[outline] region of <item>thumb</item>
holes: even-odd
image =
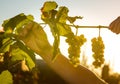
[[[119,34],[120,32],[120,15],[119,17],[114,20],[114,21],[110,23],[109,28],[111,31],[117,34]]]

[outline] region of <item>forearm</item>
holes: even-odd
[[[69,63],[69,60],[64,57],[66,56],[63,56],[60,52],[58,55],[55,61],[53,62],[52,63],[53,52],[53,48],[49,43],[46,35],[44,31],[40,25],[39,27],[39,24],[32,22],[25,26],[25,27],[21,33],[19,35],[20,38],[25,44],[27,46],[42,57],[44,60],[51,68],[52,69],[65,80],[69,83],[72,84],[106,84],[102,82],[97,76],[87,69],[82,66],[76,67],[78,68],[73,67],[73,65]]]
[[[47,50],[49,51],[44,51],[47,53],[42,53],[42,54],[38,52],[37,52],[44,60],[51,68],[65,80],[69,83],[72,84],[106,84],[102,82],[97,76],[87,69],[80,65],[80,66],[76,68],[74,67],[73,66],[73,65],[68,62],[70,61],[61,54],[58,54],[57,58],[53,63],[51,59],[52,59],[52,47],[49,47]]]

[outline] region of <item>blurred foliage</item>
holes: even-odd
[[[3,71],[0,75],[0,84],[13,84],[12,75],[8,70]]]

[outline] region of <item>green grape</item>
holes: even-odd
[[[104,62],[104,51],[105,47],[103,42],[102,37],[99,36],[99,37],[91,39],[92,44],[90,45],[92,45],[92,49],[93,55],[92,55],[95,61],[94,60],[93,64],[95,67],[96,68],[100,67]]]
[[[95,67],[96,68],[100,67],[101,66],[101,62],[97,61],[94,61],[93,64]]]
[[[79,61],[80,55],[81,50],[80,49],[82,45],[86,42],[86,37],[85,39],[84,35],[80,35],[80,36],[73,35],[72,37],[68,37],[66,40],[66,42],[67,42],[69,46],[68,51],[69,55],[68,56],[70,60],[70,64],[71,63],[75,66],[73,67],[77,67],[80,63],[80,59]]]

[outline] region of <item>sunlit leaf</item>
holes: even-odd
[[[13,31],[16,27],[19,28],[22,26],[24,25],[22,24],[26,24],[29,20],[32,21],[34,19],[32,15],[29,15],[27,16],[23,13],[20,14],[14,17],[4,21],[2,25],[5,31],[9,30]]]
[[[26,47],[22,42],[18,41],[16,43],[19,47],[19,48],[25,52],[30,56],[33,61],[34,63],[35,61],[35,56],[34,52]]]
[[[12,28],[12,31],[16,26],[16,25],[20,23],[22,21],[27,18],[24,14],[25,13],[22,13],[14,17],[9,19],[10,20],[5,20],[2,25],[5,31],[9,28]]]
[[[2,45],[4,45],[0,48],[0,52],[3,52],[1,53],[8,51],[9,51],[10,46],[13,41],[14,40],[12,40],[9,38],[5,38],[4,40],[3,38]]]
[[[13,33],[13,29],[10,27],[9,26],[5,32],[5,35]]]
[[[59,33],[61,36],[65,36],[72,33],[70,26],[66,24],[61,23],[57,23],[57,27],[59,31]]]
[[[3,34],[4,36],[4,32],[0,32],[0,49],[2,46],[2,41],[4,38]]]
[[[42,16],[41,17],[44,22],[50,26],[51,31],[54,38],[53,47],[53,56],[52,60],[54,61],[56,57],[59,52],[59,48],[60,36],[61,35],[65,36],[66,35],[69,33],[71,33],[71,32],[70,28],[66,25],[65,25],[61,23],[66,23],[66,22],[68,15],[68,11],[69,11],[67,7],[60,7],[58,11],[54,10],[56,7],[55,3],[52,3],[53,4],[54,4],[52,8],[48,7],[51,6],[51,1],[50,3],[48,3],[46,2],[43,7],[42,10]]]
[[[18,24],[16,25],[15,34],[17,34],[22,30],[23,26],[34,20],[34,17],[31,15],[26,16],[27,18],[22,21]]]
[[[57,8],[57,6],[58,6],[56,2],[52,1],[49,1],[45,2],[41,10],[43,12],[48,12]]]
[[[41,16],[41,18],[44,22],[48,24],[50,22],[55,20],[57,12],[57,10],[53,10],[49,12],[43,12]]]
[[[11,56],[12,56],[11,60],[13,61],[20,60],[24,60],[24,58],[27,62],[28,67],[31,69],[36,66],[35,65],[35,64],[29,55],[18,47],[15,43],[14,45],[11,46]]]
[[[27,15],[27,19],[28,19],[32,21],[34,20],[34,17],[31,15]]]
[[[67,17],[68,17],[68,13],[69,11],[67,7],[60,7],[58,11],[56,16],[56,20],[57,22],[66,23]]]
[[[7,71],[3,71],[0,75],[0,84],[13,84],[12,75],[9,71],[5,70]]]

